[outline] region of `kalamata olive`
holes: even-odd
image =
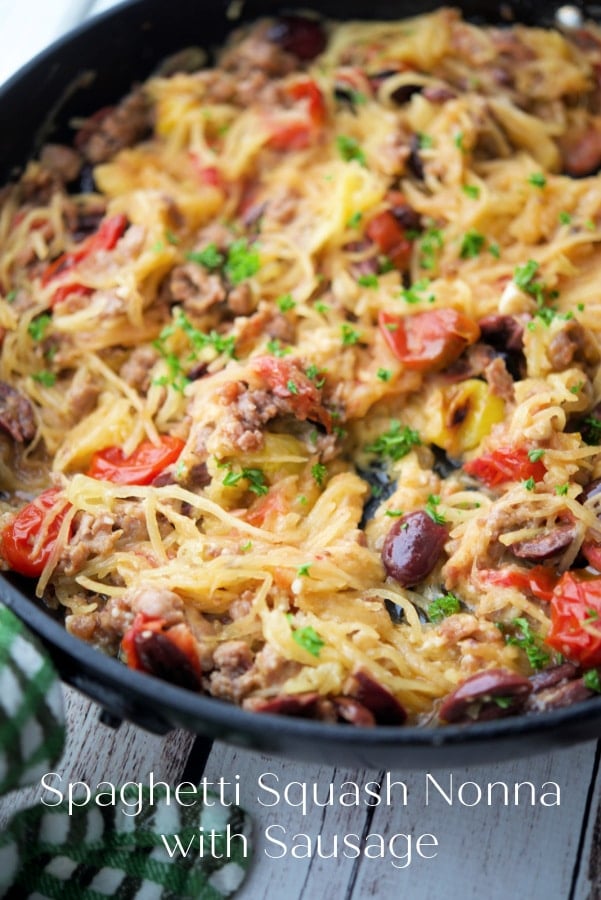
[[[579,495],[578,497],[578,501],[583,504],[593,497],[597,496],[601,491],[601,479],[595,479],[587,485]]]
[[[341,721],[349,723],[359,727],[372,727],[376,724],[376,720],[372,712],[363,704],[354,698],[343,696],[333,697],[333,702],[337,717]]]
[[[538,691],[528,698],[525,711],[541,712],[568,707],[574,704],[588,699],[593,696],[593,691],[586,687],[582,678],[572,680]]]
[[[267,39],[278,44],[282,49],[294,55],[301,60],[312,60],[325,48],[327,39],[320,21],[299,16],[281,16],[267,32]]]
[[[134,637],[134,646],[143,670],[157,677],[179,686],[198,691],[200,684],[199,669],[183,650],[173,641],[169,637],[169,631],[164,633],[141,629]]]
[[[422,581],[435,567],[448,536],[446,526],[436,523],[425,511],[419,510],[404,515],[396,521],[386,536],[382,550],[382,561],[387,574],[404,587],[411,587]]]
[[[403,725],[406,719],[406,711],[393,694],[386,688],[377,682],[364,670],[359,669],[350,676],[345,685],[345,694],[354,698],[372,713],[377,723],[381,725]]]
[[[282,715],[314,718],[321,695],[317,692],[305,692],[303,693],[287,695],[285,694],[266,699],[254,699],[244,705],[248,708],[252,708],[254,711]]]
[[[408,167],[410,171],[418,180],[423,181],[425,176],[424,164],[420,152],[421,143],[418,135],[413,135],[410,142],[410,153],[408,159]]]
[[[580,673],[580,667],[574,663],[569,661],[564,662],[550,667],[542,671],[534,673],[529,679],[533,687],[533,691],[535,694],[539,692],[576,678]]]
[[[532,683],[526,678],[504,669],[490,669],[476,674],[468,678],[444,699],[439,710],[440,719],[447,722],[456,722],[483,721],[513,714],[521,709],[532,690]]]

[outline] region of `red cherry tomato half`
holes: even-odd
[[[163,435],[158,445],[145,440],[126,458],[121,448],[116,446],[107,447],[95,453],[87,473],[90,477],[119,484],[144,485],[150,484],[166,467],[177,460],[184,446],[184,441],[176,437]]]
[[[271,149],[282,151],[306,149],[311,144],[324,124],[327,114],[327,109],[323,95],[317,84],[312,80],[308,79],[296,82],[286,87],[286,92],[290,99],[298,105],[298,117],[290,118],[283,118],[278,122],[274,122],[268,144]]]
[[[601,578],[591,576],[583,570],[564,572],[556,587],[551,602],[551,628],[545,642],[571,660],[579,663],[586,668],[601,665]]]
[[[529,458],[527,449],[522,447],[499,447],[493,451],[471,460],[464,465],[464,472],[477,478],[489,487],[494,487],[507,482],[525,480],[533,478],[535,482],[542,480],[546,472],[546,468],[540,459],[533,461]]]
[[[183,623],[168,627],[164,619],[150,617],[143,613],[138,613],[133,624],[123,636],[121,646],[128,667],[149,673],[183,687],[195,690],[200,687],[202,674],[195,640],[189,628]]]
[[[475,342],[481,334],[478,325],[470,318],[452,309],[441,309],[428,311],[406,316],[396,316],[383,311],[379,314],[379,323],[380,329],[389,347],[406,368],[423,372],[443,369],[457,359],[468,345]]]
[[[70,284],[62,285],[55,290],[51,300],[51,307],[63,302],[67,299],[72,296],[78,295],[83,297],[91,295],[93,291],[90,287],[77,283],[72,283]]]
[[[18,512],[12,521],[5,527],[0,536],[0,551],[11,569],[23,575],[33,578],[40,576],[54,548],[60,528],[70,504],[56,505],[61,490],[52,487],[44,492]],[[36,543],[40,533],[44,533],[44,542],[37,548]],[[53,517],[46,526],[45,521],[49,515]],[[57,507],[56,514],[52,515],[53,507]]]

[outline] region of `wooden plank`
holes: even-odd
[[[574,891],[569,900],[601,900],[601,771],[599,765],[601,750],[601,744],[597,753],[597,766],[594,782],[589,793],[589,807],[583,824],[584,830],[581,852],[576,864]]]
[[[186,731],[175,731],[164,737],[152,735],[128,723],[122,723],[117,730],[99,723],[100,708],[74,690],[64,686],[68,736],[63,757],[53,769],[63,777],[63,785],[82,780],[94,788],[99,781],[107,780],[119,785],[129,780],[148,783],[150,772],[154,772],[154,779],[177,784],[183,771],[195,737]],[[0,800],[0,829],[15,811],[38,802],[41,796],[41,785],[17,791]],[[60,789],[60,784],[53,782]]]
[[[589,782],[594,764],[594,743],[543,756],[497,765],[431,773],[445,789],[452,774],[455,791],[462,782],[473,781],[485,792],[488,782],[501,781],[513,788],[514,783],[529,781],[536,786],[536,805],[524,805],[524,792],[519,805],[463,806],[456,797],[450,807],[435,789],[429,793],[429,806],[425,806],[425,773],[395,773],[390,777],[407,785],[407,805],[400,787],[391,786],[391,801],[372,808],[331,806],[323,808],[310,802],[307,813],[286,804],[282,788],[294,780],[317,786],[318,797],[325,799],[330,782],[338,788],[334,796],[339,796],[343,781],[351,780],[363,787],[368,780],[384,781],[385,773],[318,767],[270,758],[216,744],[204,772],[209,780],[240,778],[240,802],[253,816],[256,859],[248,879],[239,894],[240,900],[253,900],[257,897],[285,895],[288,900],[309,900],[322,895],[326,884],[346,899],[401,897],[410,885],[412,900],[443,896],[465,900],[503,900],[516,895],[535,900],[563,900],[569,896]],[[321,858],[314,852],[317,835],[322,834],[323,854],[332,852],[333,838],[355,833],[359,835],[380,834],[387,845],[393,835],[411,834],[413,857],[407,868],[394,868],[406,862],[387,853],[386,858]],[[302,832],[312,836],[314,856],[303,859],[292,859],[293,834]],[[435,835],[439,845],[435,859],[422,859],[417,855],[417,837],[428,832]],[[541,806],[541,785],[552,780],[560,787],[560,806]],[[259,777],[269,771],[280,780],[270,779],[269,784],[277,786],[282,797],[272,809],[260,803],[276,799],[259,787]],[[267,856],[285,852],[267,839],[267,827],[287,845],[287,855],[274,859]],[[405,842],[396,837],[392,847],[401,857]],[[461,796],[469,803],[476,789],[467,785]],[[436,852],[422,841],[424,856]],[[299,788],[293,788],[292,801],[299,802]]]

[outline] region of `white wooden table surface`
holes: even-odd
[[[508,900],[515,897],[533,900],[601,900],[601,803],[600,744],[592,742],[570,749],[508,763],[434,772],[441,785],[447,785],[452,773],[456,785],[470,780],[485,789],[488,782],[531,782],[540,787],[545,782],[557,782],[561,792],[560,806],[493,805],[449,806],[436,791],[429,806],[425,805],[425,773],[395,772],[394,777],[407,783],[409,803],[374,807],[321,807],[310,804],[307,814],[281,801],[274,809],[260,804],[272,798],[259,788],[258,780],[263,773],[278,775],[280,786],[295,781],[317,784],[321,798],[329,785],[352,781],[362,784],[382,778],[383,773],[332,767],[332,759],[322,766],[311,766],[252,753],[216,743],[206,759],[205,744],[182,730],[161,739],[125,723],[116,730],[99,722],[99,708],[73,690],[65,688],[69,732],[66,753],[57,768],[65,782],[83,781],[93,786],[101,780],[119,784],[129,780],[148,783],[149,776],[175,784],[190,778],[231,781],[240,776],[240,801],[253,817],[255,853],[251,871],[237,897],[241,900],[281,897],[290,900],[315,900],[331,893],[342,900],[409,898],[413,900]],[[113,0],[18,0],[0,0],[0,82],[34,53],[77,22],[115,4]],[[409,867],[394,868],[391,855],[384,859],[320,858],[315,852],[309,859],[271,858],[283,851],[266,837],[266,829],[275,824],[282,827],[270,833],[284,840],[290,852],[295,832],[323,836],[325,854],[331,848],[333,835],[377,833],[387,840],[394,834],[434,834],[438,841],[435,858],[425,859],[415,853]],[[40,801],[40,786],[14,793],[0,802],[0,829],[15,810]]]

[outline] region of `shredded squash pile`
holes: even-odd
[[[292,17],[259,22],[235,34],[214,63],[191,73],[171,64],[110,110],[75,125],[74,149],[49,145],[0,196],[0,488],[0,549],[6,567],[36,581],[39,602],[64,610],[66,629],[140,670],[258,711],[296,714],[360,725],[462,721],[569,704],[598,691],[601,660],[601,493],[595,492],[601,473],[601,176],[601,32],[593,25],[568,33],[532,28],[475,26],[449,8],[406,21],[332,23]]]

